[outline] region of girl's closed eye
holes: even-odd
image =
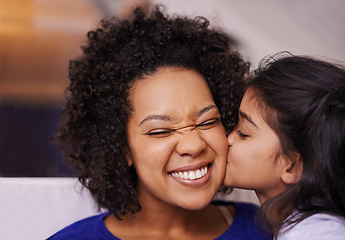
[[[242,138],[250,137],[249,136],[249,135],[242,133],[241,130],[237,130],[237,134]]]

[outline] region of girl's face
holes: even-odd
[[[138,177],[138,200],[143,205],[155,206],[160,205],[166,208],[167,204],[188,209],[199,209],[205,207],[212,199],[224,179],[228,146],[224,128],[220,121],[220,115],[214,101],[211,93],[203,77],[197,71],[169,67],[159,69],[156,73],[136,82],[132,88],[131,99],[133,108],[133,112],[128,124],[128,137],[130,152],[127,163],[135,167]]]
[[[239,122],[237,127],[228,137],[229,148],[227,170],[224,185],[246,189],[250,189],[255,190],[258,197],[261,203],[277,195],[286,189],[286,186],[281,179],[281,175],[285,167],[283,156],[279,156],[280,146],[278,137],[276,134],[264,120],[253,91],[249,88],[245,94],[241,103],[239,113]]]

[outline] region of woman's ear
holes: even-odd
[[[127,166],[130,167],[133,165],[133,162],[131,154],[129,152],[126,154],[126,158]]]
[[[291,184],[295,184],[301,179],[303,168],[303,161],[299,153],[295,153],[291,159],[290,157],[288,161],[287,159],[286,165],[281,175],[281,179],[284,183],[289,185]]]

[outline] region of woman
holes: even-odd
[[[56,139],[80,173],[80,181],[88,188],[100,207],[106,208],[109,212],[75,223],[50,238],[53,239],[124,239],[216,239],[231,239],[240,235],[245,239],[265,239],[253,224],[254,205],[219,203],[222,207],[209,203],[223,182],[228,148],[224,129],[231,130],[237,121],[236,114],[242,92],[241,81],[248,69],[248,64],[233,50],[232,41],[226,34],[209,29],[207,19],[201,18],[168,17],[158,7],[148,14],[137,8],[131,19],[124,20],[112,19],[102,22],[102,27],[88,34],[89,40],[88,45],[83,47],[84,56],[70,63],[70,80],[69,93]]]

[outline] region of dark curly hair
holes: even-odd
[[[101,25],[97,30],[88,32],[88,44],[82,47],[83,54],[80,58],[70,61],[69,68],[70,83],[66,93],[67,103],[61,114],[62,119],[54,139],[57,144],[79,172],[79,181],[88,188],[100,207],[106,208],[117,217],[130,212],[134,213],[140,210],[140,205],[137,200],[136,185],[136,173],[133,167],[128,167],[126,160],[129,149],[127,138],[127,125],[131,112],[131,104],[129,100],[131,87],[136,80],[154,73],[159,67],[178,67],[195,70],[202,74],[210,87],[215,102],[221,114],[223,124],[228,132],[237,124],[237,112],[243,92],[242,81],[250,67],[235,50],[233,39],[226,34],[209,28],[209,23],[203,16],[192,19],[186,17],[176,16],[171,17],[166,14],[162,6],[156,6],[149,14],[139,8],[135,9],[132,16],[128,19],[109,18],[101,21]]]

